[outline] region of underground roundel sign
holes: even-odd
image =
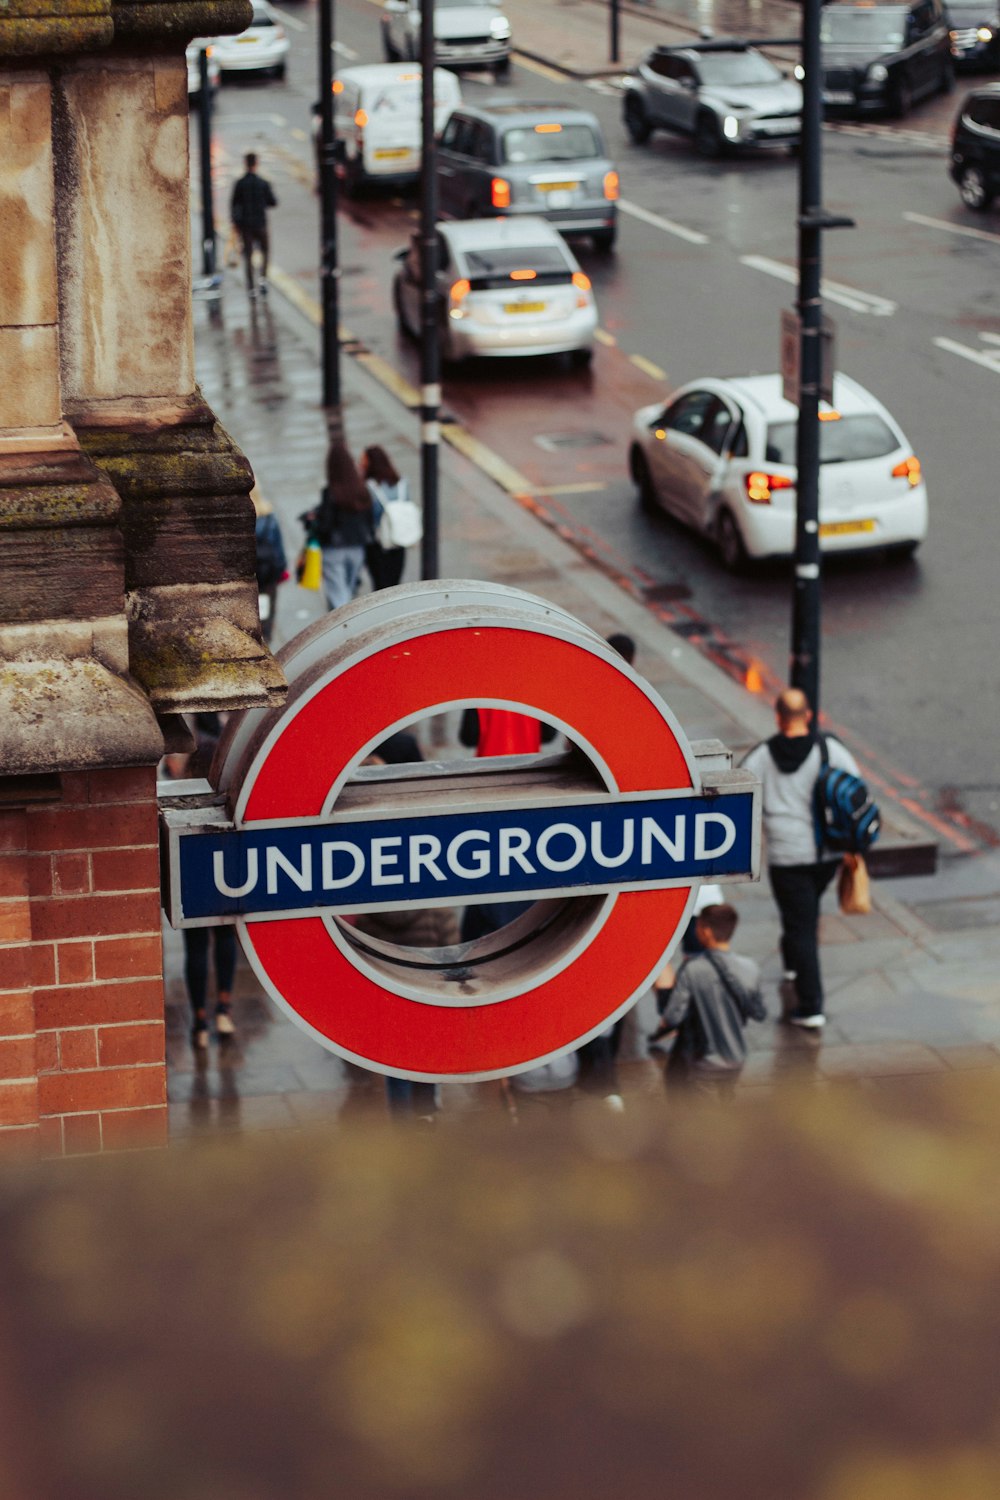
[[[212,768],[212,790],[193,782],[161,788],[166,910],[174,926],[236,922],[244,950],[264,989],[308,1034],[343,1057],[374,1070],[416,1079],[479,1079],[519,1072],[571,1049],[607,1028],[650,984],[685,928],[700,881],[755,878],[759,859],[758,789],[717,744],[696,756],[663,701],[597,634],[556,607],[517,591],[480,583],[444,582],[384,590],[329,615],[286,646],[279,657],[291,686],[284,706],[233,716]],[[530,715],[558,731],[551,754],[473,759],[442,747],[440,760],[385,765],[377,753],[390,734],[431,718],[431,734],[465,708],[499,708]],[[384,941],[365,932],[364,915],[433,907],[480,908],[476,938],[442,950]]]

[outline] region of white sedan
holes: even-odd
[[[635,414],[628,466],[646,510],[663,509],[714,540],[727,567],[736,570],[749,558],[793,555],[795,541],[797,408],[784,399],[780,374],[694,381],[678,390],[668,402],[645,407]],[[893,417],[869,392],[845,375],[834,377],[834,407],[821,404],[819,529],[823,552],[883,548],[911,555],[927,535],[928,507],[920,461]]]
[[[515,219],[467,220],[440,224],[437,283],[440,313],[442,359],[454,362],[472,356],[508,356],[568,354],[579,364],[590,361],[598,316],[590,282],[560,234],[544,219],[526,216]],[[408,337],[419,337],[421,312],[420,237],[414,236],[409,249],[398,252],[400,267],[395,277],[393,295],[400,331]]]
[[[289,41],[279,13],[265,0],[253,0],[253,13],[250,25],[240,35],[218,37],[213,43],[215,58],[222,73],[250,71],[267,71],[280,80],[285,76]]]

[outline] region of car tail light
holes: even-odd
[[[537,272],[532,269],[515,269],[510,272],[510,279],[516,281],[527,281],[536,279]]]
[[[794,481],[787,476],[763,473],[754,471],[745,475],[745,483],[748,501],[757,504],[770,504],[773,491],[794,488]]]
[[[339,79],[335,79],[332,84],[332,91],[334,95],[338,95],[342,93],[344,89],[344,85],[343,81]]]
[[[367,114],[364,110],[359,108],[356,112],[354,118],[354,123],[359,131],[363,130],[366,126],[368,122],[368,118]]]
[[[603,186],[605,198],[610,201],[618,201],[620,190],[619,176],[617,172],[613,170],[605,173]]]
[[[453,283],[449,291],[449,314],[452,318],[459,319],[466,317],[466,310],[461,306],[471,289],[471,285],[468,279],[462,278]]]
[[[581,308],[588,307],[591,282],[586,274],[578,270],[572,274],[572,282],[576,290],[576,307]]]
[[[896,465],[892,471],[892,477],[906,478],[911,487],[915,487],[921,482],[921,465],[919,459],[912,455]]]
[[[506,208],[510,206],[511,198],[510,182],[501,178],[492,178],[491,183],[491,203],[494,208]]]

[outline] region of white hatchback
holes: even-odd
[[[338,158],[348,192],[358,192],[367,182],[384,181],[415,182],[419,177],[422,150],[421,127],[422,70],[419,64],[404,65],[388,63],[357,66],[342,70],[333,83]],[[456,75],[438,67],[434,72],[434,127],[439,134],[453,109],[461,102],[461,89]]]
[[[437,279],[443,360],[455,361],[474,356],[502,357],[569,353],[578,364],[590,361],[598,316],[590,282],[558,231],[542,218],[522,217],[515,220],[468,220],[438,225],[439,257]],[[409,248],[397,254],[400,266],[394,281],[394,302],[401,332],[408,337],[419,337],[421,308],[420,242],[415,234]]]
[[[780,374],[692,381],[668,400],[643,408],[635,414],[629,458],[630,472],[646,510],[663,509],[716,541],[725,566],[735,570],[749,558],[793,555],[795,541],[797,408],[784,399]],[[823,552],[886,548],[910,555],[926,537],[928,521],[927,495],[919,461],[893,417],[869,392],[845,375],[834,377],[834,406],[820,405],[820,537]]]
[[[241,71],[267,71],[280,80],[285,76],[289,41],[279,13],[265,0],[253,0],[253,13],[250,25],[239,35],[218,37],[213,43],[215,57],[222,73]]]

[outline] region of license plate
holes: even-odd
[[[545,311],[547,304],[543,301],[538,301],[534,302],[522,302],[504,305],[504,311],[509,314],[530,313],[540,313]]]
[[[536,184],[538,190],[544,193],[548,193],[563,192],[572,193],[580,187],[580,181],[573,181],[571,182],[562,182],[540,183]]]
[[[235,39],[239,44],[256,44],[260,39],[255,36],[240,36]]]
[[[824,91],[822,97],[824,103],[833,105],[842,104],[854,104],[854,95],[849,91]]]
[[[873,519],[863,519],[863,520],[821,523],[819,529],[820,536],[825,537],[874,532],[877,526]]]
[[[375,159],[381,160],[406,158],[410,156],[412,152],[407,148],[397,148],[389,149],[376,149],[374,153]]]

